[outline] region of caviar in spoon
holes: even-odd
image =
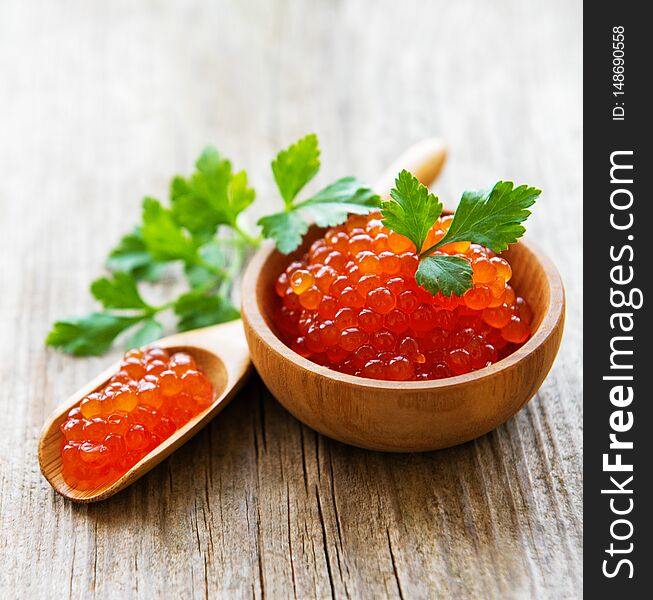
[[[512,352],[529,338],[532,315],[526,301],[517,295],[509,283],[512,273],[509,263],[487,248],[467,242],[459,242],[441,247],[436,253],[460,256],[469,262],[473,270],[473,287],[460,297],[431,294],[416,284],[414,276],[419,262],[415,247],[409,239],[384,227],[377,212],[366,216],[350,216],[346,223],[328,230],[323,238],[318,239],[303,258],[290,264],[277,280],[276,291],[280,298],[275,315],[275,322],[285,342],[299,354],[317,363],[342,372],[375,379],[402,380],[436,379],[462,374],[488,366]],[[446,216],[438,219],[428,233],[422,249],[431,247],[444,236],[453,218]]]
[[[70,410],[67,418],[62,424],[62,475],[70,486],[80,490],[96,488],[107,485],[118,479],[134,465],[192,418],[210,406],[214,398],[214,390],[208,378],[198,369],[192,356],[179,352],[170,356],[166,350],[154,347],[144,351],[132,350],[126,354],[119,370],[103,388],[86,396],[79,405]]]

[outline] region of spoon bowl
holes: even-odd
[[[131,484],[157,465],[202,428],[224,408],[239,388],[250,370],[250,364],[247,347],[244,337],[242,322],[239,320],[224,324],[174,335],[160,340],[154,344],[171,352],[186,352],[194,358],[199,368],[211,381],[215,394],[213,403],[170,436],[133,466],[118,479],[111,483],[98,488],[80,490],[72,487],[63,479],[61,454],[62,436],[60,426],[66,419],[69,411],[80,403],[85,396],[103,387],[119,369],[118,361],[85,386],[76,392],[55,410],[43,428],[38,449],[39,462],[42,473],[56,491],[70,500],[82,503],[98,501],[109,497]]]

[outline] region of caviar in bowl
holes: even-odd
[[[466,373],[443,378],[408,381],[393,381],[368,378],[337,371],[314,362],[291,349],[282,340],[286,337],[275,320],[275,311],[278,306],[277,280],[292,261],[300,261],[314,242],[325,236],[325,230],[313,226],[304,239],[302,246],[289,256],[279,253],[272,244],[265,244],[251,262],[244,277],[242,314],[252,361],[266,385],[283,406],[296,417],[321,433],[343,442],[369,449],[391,451],[423,451],[441,448],[468,441],[491,430],[511,417],[534,395],[549,371],[559,348],[564,322],[564,291],[558,272],[548,259],[524,241],[515,245],[501,255],[512,267],[511,283],[531,308],[530,338],[513,352],[491,365]]]
[[[328,229],[299,261],[292,261],[278,277],[275,286],[279,298],[273,314],[275,325],[285,343],[297,353],[317,363],[345,373],[381,380],[428,380],[460,375],[489,366],[511,353],[529,338],[532,312],[528,304],[509,283],[513,272],[508,261],[481,245],[461,242],[444,245],[436,253],[443,258],[458,257],[472,268],[471,288],[460,295],[432,294],[418,284],[415,275],[419,260],[413,241],[383,226],[380,212],[365,215],[352,215],[342,224]],[[428,230],[422,250],[428,249],[444,237],[452,222],[452,216],[442,216]]]

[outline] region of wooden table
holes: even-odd
[[[572,598],[580,595],[582,581],[581,224],[581,2],[381,1],[211,2],[63,0],[59,2],[8,1],[0,3],[0,274],[0,411],[0,597],[31,598],[351,597],[358,598]],[[43,347],[44,337],[53,319],[94,308],[86,286],[99,273],[106,252],[137,218],[142,195],[166,196],[170,175],[188,170],[204,144],[213,143],[249,172],[260,196],[253,218],[278,205],[268,165],[274,152],[310,130],[319,133],[324,165],[314,187],[351,172],[371,181],[402,148],[426,135],[440,134],[450,143],[450,161],[436,191],[453,204],[464,188],[484,187],[503,177],[539,185],[544,191],[529,225],[529,236],[544,247],[560,268],[567,287],[569,307],[565,339],[555,367],[534,400],[505,426],[465,446],[428,454],[388,455],[355,449],[319,436],[283,411],[255,376],[222,415],[188,444],[130,489],[99,505],[75,506],[59,498],[40,475],[35,455],[39,428],[55,405],[118,355],[78,360]]]

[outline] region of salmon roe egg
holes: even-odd
[[[119,370],[104,387],[86,396],[77,407],[72,408],[61,425],[62,439],[61,453],[63,477],[70,486],[80,490],[97,488],[112,483],[193,417],[203,411],[213,402],[214,390],[210,381],[198,368],[192,356],[184,352],[174,353],[171,358],[165,349],[153,347],[145,350],[131,350],[125,356]]]
[[[328,229],[323,238],[316,240],[305,255],[289,264],[275,281],[276,303],[274,319],[283,341],[297,353],[319,364],[347,374],[383,380],[427,380],[454,376],[483,368],[505,357],[530,338],[533,313],[529,305],[508,283],[513,275],[507,259],[478,244],[460,241],[440,247],[435,254],[460,256],[468,261],[472,270],[472,287],[460,296],[432,295],[414,281],[419,262],[414,245],[408,238],[384,227],[379,212],[365,216],[352,214],[344,224]],[[197,368],[172,355],[164,371],[151,355],[144,370],[157,376],[156,384],[164,399],[161,410],[167,410],[169,400],[179,399],[187,390],[179,380],[188,370],[190,382]],[[430,248],[445,236],[453,217],[446,216],[438,219],[427,233],[422,249]],[[119,383],[127,384],[134,373],[140,373],[140,355],[129,356]],[[94,398],[81,409],[93,417],[104,405],[97,405]],[[74,444],[79,425],[71,424],[68,444]],[[111,402],[115,404],[124,392],[117,388]]]

